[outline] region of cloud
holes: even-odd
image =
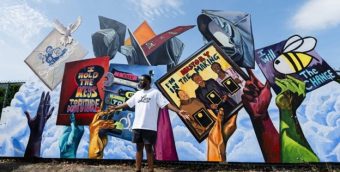
[[[202,151],[197,148],[194,144],[189,142],[177,141],[176,144],[177,153],[179,153],[179,159],[182,161],[189,161],[187,160],[194,161],[204,161],[206,160],[206,156],[205,152]]]
[[[130,141],[128,141],[118,138],[110,136],[108,136],[108,142],[104,150],[104,159],[134,159],[136,150],[135,149],[135,144]]]
[[[290,25],[292,25],[294,29],[299,30],[309,31],[322,30],[327,28],[334,27],[340,25],[340,1],[336,0],[312,0],[310,1],[306,1],[306,2],[301,8],[297,10],[297,11],[294,17],[293,15],[292,24],[290,20]]]
[[[304,134],[313,151],[316,153],[322,162],[339,162],[339,153],[337,153],[340,143],[340,135],[338,131],[340,130],[340,116],[339,118],[340,110],[340,88],[339,84],[335,82],[332,82],[308,94],[306,98],[302,104],[299,108],[298,113],[298,118]],[[306,118],[306,121],[301,121],[300,118]]]
[[[0,48],[1,52],[0,59],[6,59],[6,63],[1,63],[0,68],[2,72],[1,80],[4,81],[10,80],[13,81],[13,79],[26,80],[29,76],[33,76],[35,74],[25,65],[24,60],[34,47],[41,38],[39,34],[46,28],[51,26],[50,22],[45,15],[40,12],[36,9],[32,8],[26,1],[22,0],[5,0],[0,3]]]
[[[172,16],[177,16],[185,13],[181,10],[182,2],[183,1],[177,0],[129,0],[129,2],[133,5],[134,9],[138,14],[139,17],[150,20],[153,20],[158,17],[165,17],[169,18]]]
[[[0,34],[2,38],[7,37],[7,39],[14,39],[22,43],[27,43],[33,38],[39,34],[43,28],[50,27],[51,25],[50,21],[48,20],[46,16],[37,10],[29,6],[26,1],[18,1],[20,0],[12,1],[6,0],[0,4]]]
[[[230,138],[227,144],[227,161],[230,162],[264,162],[263,156],[260,148],[252,125],[249,116],[246,111],[243,109],[239,111],[237,119],[237,128],[235,132]]]

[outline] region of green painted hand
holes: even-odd
[[[296,115],[296,109],[300,106],[306,95],[305,91],[306,91],[304,82],[290,76],[285,79],[275,79],[276,84],[281,88],[281,91],[276,98],[276,103],[279,109],[280,113],[280,130],[281,152],[281,161],[284,163],[296,163],[315,162],[319,162],[318,158],[311,148],[304,135]]]
[[[306,95],[305,91],[306,91],[304,82],[288,75],[286,79],[275,79],[275,83],[281,88],[281,92],[277,95],[276,99],[276,103],[279,108],[282,109],[296,111],[299,106],[300,106]]]

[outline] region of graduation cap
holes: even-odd
[[[168,71],[170,70],[177,65],[180,57],[183,51],[184,47],[184,43],[180,40],[177,38],[175,37],[168,40],[151,53],[151,54],[147,56],[148,59],[152,65],[167,65],[167,69]]]
[[[177,64],[184,48],[184,43],[175,37],[176,36],[184,32],[189,29],[193,28],[195,26],[179,26],[174,28],[153,37],[148,41],[141,45],[138,38],[136,38],[140,46],[137,46],[132,44],[132,48],[128,46],[122,46],[122,53],[127,56],[129,64],[137,64],[132,62],[144,61],[144,57],[142,55],[138,56],[133,56],[133,53],[129,52],[132,49],[137,49],[141,48],[144,54],[147,58],[151,65],[168,65],[168,69],[169,69]],[[133,58],[143,58],[138,60]],[[142,32],[136,32],[138,34]]]
[[[119,36],[115,30],[113,29],[103,29],[96,32],[91,36],[94,54],[96,57],[100,57],[109,56],[111,60],[112,59],[113,59],[117,52],[120,48],[121,45],[119,40],[120,40]]]
[[[99,16],[100,29],[111,29],[115,30],[119,38],[120,46],[124,45],[124,41],[126,32],[126,25],[115,20],[101,16]]]
[[[254,68],[255,63],[254,56],[254,42],[252,32],[250,15],[246,13],[240,12],[231,12],[211,10],[202,10],[202,14],[198,16],[197,21],[198,27],[200,31],[206,40],[209,41],[213,40],[223,49],[225,53],[233,59],[236,63],[242,67],[249,68]]]
[[[153,52],[159,47],[172,38],[194,27],[194,25],[190,25],[188,26],[179,26],[166,31],[154,37],[150,40],[146,42],[146,43],[142,45],[142,48],[147,56]]]

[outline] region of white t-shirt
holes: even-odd
[[[128,100],[126,102],[130,108],[135,107],[135,118],[132,127],[132,129],[143,129],[157,131],[157,124],[159,108],[162,108],[166,106],[169,102],[159,91],[159,90],[152,88],[148,89],[150,90],[142,90],[138,91]]]

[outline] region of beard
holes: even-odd
[[[139,83],[138,86],[139,88],[143,89],[148,85],[145,83]]]

